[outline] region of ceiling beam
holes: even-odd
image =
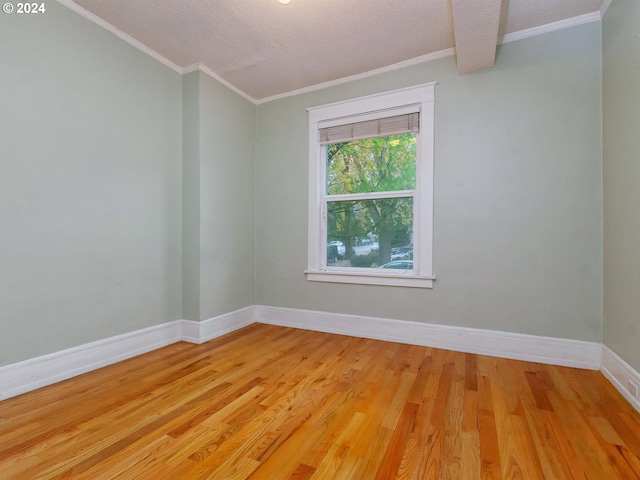
[[[458,75],[466,74],[489,68],[494,67],[502,0],[452,0]]]

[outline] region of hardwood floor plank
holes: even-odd
[[[433,425],[443,427],[445,419],[444,414],[446,409],[446,405],[452,385],[452,380],[454,367],[454,363],[449,363],[442,366],[442,371],[439,380],[432,411],[431,422]]]
[[[309,466],[304,464],[299,464],[296,469],[289,478],[289,480],[308,480],[312,477],[315,472],[315,468]]]
[[[552,410],[553,408],[545,392],[544,383],[535,372],[525,372],[526,379],[532,392],[535,403],[538,409],[547,410]]]
[[[132,434],[137,429],[149,423],[157,422],[158,418],[163,417],[163,413],[182,403],[200,397],[203,402],[208,399],[197,390],[191,391],[189,395],[182,395],[178,389],[160,388],[155,392],[159,395],[150,395],[135,399],[128,403],[117,405],[114,409],[91,418],[93,410],[84,414],[82,419],[74,424],[67,423],[68,427],[63,430],[50,430],[47,436],[47,441],[38,441],[25,447],[24,451],[18,451],[15,455],[39,456],[43,457],[39,470],[50,466],[59,470],[65,464],[77,463],[80,459],[94,455],[96,450],[105,445],[109,446]],[[84,409],[74,402],[60,416],[70,414],[73,418]],[[199,382],[194,385],[205,385],[207,376],[200,373],[197,377]],[[23,472],[24,478],[28,478],[29,472]],[[158,410],[158,404],[163,406]],[[114,417],[117,421],[113,422]]]
[[[498,437],[493,404],[494,404],[493,395],[489,375],[492,370],[490,363],[493,363],[489,357],[480,357],[477,362],[479,378],[478,385],[478,403],[479,407],[478,430],[480,441],[481,478],[488,480],[497,480],[502,478],[502,472]]]
[[[462,423],[462,449],[461,478],[481,479],[481,472],[480,434],[479,425],[479,406],[477,386],[477,381],[473,383],[472,389],[465,389],[464,394],[464,409]],[[470,365],[467,361],[466,368],[471,368],[476,369],[476,361]],[[465,379],[465,387],[470,385]],[[467,378],[467,371],[464,376]]]
[[[584,472],[585,477],[594,479],[605,478],[620,478],[613,475],[603,458],[604,453],[597,445],[597,440],[582,429],[586,426],[586,419],[581,418],[580,410],[572,407],[575,403],[562,400],[554,394],[550,394],[550,399],[553,403],[555,412],[548,412],[548,424],[554,432],[559,444],[566,444],[562,450],[565,462],[576,471]]]
[[[534,447],[540,460],[540,465],[545,479],[550,478],[573,478],[573,473],[563,461],[560,451],[560,448],[555,441],[546,423],[545,411],[553,411],[545,409],[531,408],[525,410],[525,417],[527,425],[531,435]]]
[[[375,480],[383,480],[396,477],[409,439],[409,436],[414,426],[417,412],[419,407],[416,403],[410,402],[406,402],[402,412],[398,420],[398,428],[394,428],[394,433],[388,446],[376,475]]]
[[[477,355],[471,354],[465,354],[465,390],[474,391],[478,391],[478,374],[477,359]]]
[[[582,479],[607,480],[640,478],[640,416],[599,372],[508,360],[423,347],[266,325],[254,325],[201,345],[179,343],[0,403],[0,477],[4,480],[62,479],[89,480],[116,479],[267,479],[271,480],[380,479]]]

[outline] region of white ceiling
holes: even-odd
[[[188,71],[195,64],[212,73],[249,98],[256,100],[274,97],[328,82],[417,62],[457,51],[458,73],[463,74],[494,66],[496,43],[567,26],[597,20],[611,0],[291,0],[290,5],[282,5],[276,0],[59,0],[60,2],[93,19],[155,52],[179,71]]]

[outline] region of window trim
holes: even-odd
[[[436,82],[309,108],[309,142],[308,257],[307,280],[312,281],[432,288],[435,277],[433,273],[433,189],[434,167],[434,107]],[[417,261],[412,272],[391,272],[387,268],[380,272],[376,269],[327,267],[324,263],[323,249],[326,250],[326,238],[322,236],[324,228],[323,211],[325,192],[324,164],[319,136],[319,128],[392,116],[399,113],[420,112],[420,129],[418,133],[419,153],[416,159],[416,188],[414,194],[414,232],[420,232],[414,240]]]

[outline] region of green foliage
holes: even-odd
[[[327,192],[330,200],[330,195],[370,193],[411,190],[416,188],[416,136],[413,132],[402,134],[362,139],[327,145]],[[327,233],[329,238],[339,238],[349,247],[355,244],[357,238],[372,234],[379,238],[379,251],[375,254],[383,263],[389,261],[391,244],[398,237],[411,238],[413,226],[413,208],[412,199],[408,197],[378,199],[342,201],[328,201]],[[361,259],[352,254],[352,250],[347,248],[347,256],[351,258],[351,264],[371,262],[368,266],[375,260]]]
[[[331,195],[406,190],[414,189],[416,184],[416,136],[412,133],[369,138],[342,143],[331,144],[327,146],[327,193]]]

